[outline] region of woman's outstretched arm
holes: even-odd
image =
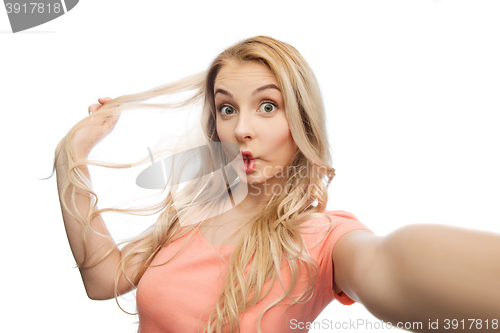
[[[363,304],[372,314],[386,322],[422,322],[421,328],[412,330],[433,332],[446,330],[461,331],[476,331],[481,327],[486,330],[486,325],[491,330],[494,324],[500,331],[500,269],[500,235],[484,232],[439,225],[420,224],[406,226],[384,237],[379,237],[362,230],[349,232],[340,239],[334,249],[335,285],[357,301]]]

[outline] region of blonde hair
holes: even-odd
[[[329,185],[335,174],[335,170],[331,166],[330,148],[328,144],[324,109],[318,83],[312,70],[296,49],[285,43],[266,36],[258,36],[241,41],[222,52],[212,63],[207,71],[176,82],[136,94],[121,96],[107,103],[110,107],[102,111],[102,116],[116,115],[129,108],[142,107],[165,109],[203,103],[201,122],[206,142],[219,142],[215,124],[214,83],[220,69],[230,60],[255,61],[267,66],[276,77],[285,102],[286,118],[297,149],[289,164],[296,171],[280,179],[282,191],[273,195],[269,202],[252,215],[238,230],[243,230],[242,238],[235,244],[228,263],[229,267],[223,288],[209,315],[204,331],[211,332],[239,331],[240,315],[268,295],[269,289],[263,290],[264,283],[270,281],[271,286],[278,280],[285,290],[284,294],[265,309],[258,318],[256,330],[260,333],[260,322],[265,312],[285,298],[292,298],[292,304],[308,301],[312,295],[312,289],[317,277],[317,263],[310,257],[301,237],[303,222],[316,217],[329,217],[322,213],[326,207]],[[117,208],[92,209],[87,216],[78,216],[85,230],[82,234],[82,242],[86,245],[86,234],[90,229],[90,220],[106,210],[138,215],[161,213],[155,223],[148,229],[128,242],[132,247],[122,258],[115,277],[115,299],[117,299],[117,284],[123,274],[135,288],[159,250],[192,230],[201,226],[203,222],[183,227],[179,221],[197,214],[198,220],[203,221],[219,206],[225,193],[239,180],[235,171],[227,174],[229,186],[220,186],[226,182],[216,172],[205,178],[200,168],[198,180],[190,182],[182,190],[172,185],[163,201],[147,207],[121,209]],[[146,162],[146,158],[131,164],[113,164],[88,161],[75,161],[68,143],[75,133],[87,123],[88,119],[84,119],[73,127],[57,146],[55,155],[66,154],[70,166],[62,196],[70,184],[91,194],[97,203],[97,197],[86,178],[77,167],[81,165],[95,165],[113,168],[126,168]],[[178,103],[150,104],[141,102],[154,97],[195,90],[194,94]],[[305,273],[308,278],[308,286],[297,296],[293,298],[290,294],[297,281]],[[290,285],[286,287],[280,274],[284,263],[289,267],[292,277]],[[127,266],[140,264],[140,270],[133,282],[125,273]],[[208,160],[220,153],[211,148]],[[102,258],[91,266],[96,265],[110,253],[112,248]],[[86,259],[79,267],[85,267]],[[63,200],[66,210],[68,204]]]

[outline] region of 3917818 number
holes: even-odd
[[[4,3],[8,14],[15,13],[34,14],[38,13],[41,14],[46,12],[49,13],[60,13],[62,9],[60,3],[51,4],[37,3],[31,3],[27,4],[27,3],[22,4],[18,3]]]
[[[493,329],[495,330],[499,328],[499,320],[497,319],[488,320],[476,319],[469,319],[465,320],[465,319],[460,320],[455,319],[449,320],[451,319],[444,319],[444,329],[468,329],[472,330],[487,329]]]

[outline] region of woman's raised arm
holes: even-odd
[[[70,168],[66,154],[62,151],[57,158],[55,165],[57,177],[57,183],[63,219],[67,235],[74,258],[79,268],[88,297],[97,300],[110,299],[114,297],[114,280],[116,271],[122,255],[111,236],[100,214],[93,217],[90,223],[91,230],[85,230],[81,222],[74,217],[79,215],[83,217],[88,215],[91,205],[91,195],[69,183],[64,195],[64,199],[73,215],[69,212],[63,204],[63,189]],[[112,131],[118,119],[112,117],[101,120],[94,116],[96,121],[89,126],[78,131],[72,140],[71,146],[75,160],[85,159],[96,144]],[[121,295],[129,291],[134,287],[122,276],[118,285],[118,294]],[[78,166],[79,172],[90,181],[90,174],[87,166]],[[133,282],[138,265],[131,267],[126,271]],[[99,103],[89,106],[89,114],[95,113],[100,107]],[[86,236],[86,243],[87,257],[83,266],[84,256],[85,249],[82,235]],[[109,251],[109,256],[97,264],[93,265]],[[99,99],[101,104],[107,103],[111,98]],[[75,205],[71,204],[74,199]],[[74,211],[75,206],[78,212]],[[73,188],[75,191],[73,196]],[[125,251],[126,247],[121,251]]]
[[[361,303],[375,316],[394,325],[398,322],[405,323],[421,323],[421,327],[412,327],[413,331],[434,332],[450,329],[456,332],[485,330],[494,326],[500,329],[500,235],[491,233],[439,225],[420,224],[406,226],[384,237],[378,237],[364,231],[353,231],[343,236],[338,242],[334,250],[335,284],[355,300]]]

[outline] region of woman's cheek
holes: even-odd
[[[228,130],[227,126],[220,124],[219,120],[217,120],[216,125],[216,129],[219,139],[223,142],[227,142],[228,140]]]
[[[285,123],[281,122],[273,124],[267,129],[270,134],[270,140],[268,143],[273,146],[277,148],[281,148],[283,149],[285,144],[286,146],[290,139],[292,139],[288,124],[287,124],[285,119]]]

